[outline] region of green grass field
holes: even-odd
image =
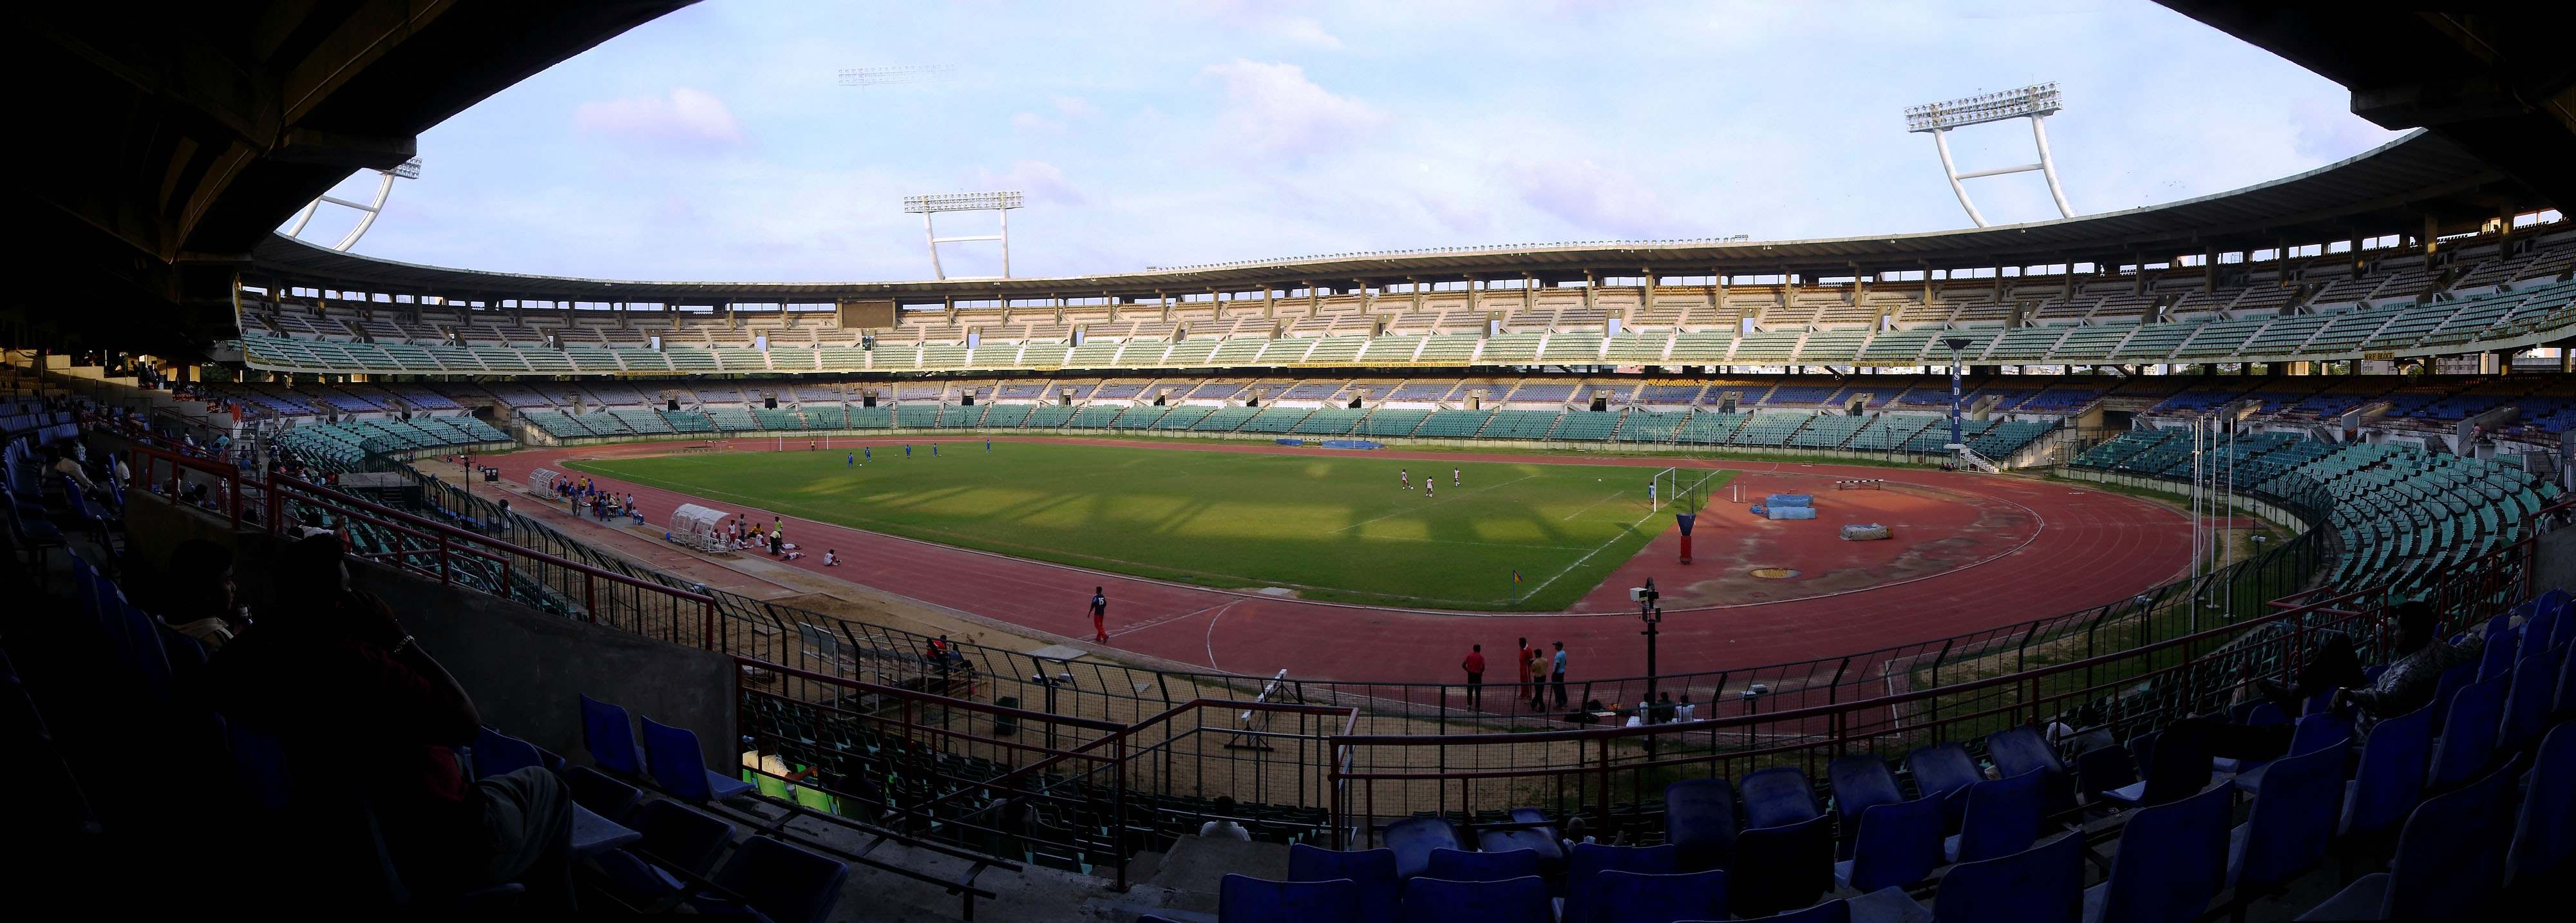
[[[1434,464],[1373,457],[1367,452],[1327,457],[1018,442],[946,442],[935,460],[922,442],[906,460],[900,448],[876,447],[874,462],[845,467],[845,450],[772,453],[720,453],[573,462],[575,469],[787,515],[1004,554],[1218,587],[1292,587],[1305,598],[1434,608],[1550,611],[1571,605],[1672,522],[1668,513],[1649,515],[1644,487],[1653,470],[1516,461]],[[1439,477],[1436,496],[1426,499],[1419,485],[1433,472]],[[1398,469],[1411,468],[1414,488],[1399,489]],[[1721,471],[1704,483],[1711,490],[1732,475]],[[1451,468],[1460,470],[1464,486],[1450,485]]]

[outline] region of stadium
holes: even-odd
[[[2168,0],[2162,6],[2349,89],[2352,113],[2401,136],[2310,170],[2218,193],[2076,215],[2039,127],[2060,105],[2053,83],[1913,109],[1974,227],[1852,236],[1421,247],[1070,275],[1009,276],[1007,192],[916,197],[934,279],[850,282],[643,282],[431,265],[353,252],[436,124],[688,3],[359,3],[27,16],[11,30],[56,142],[12,146],[27,276],[1,316],[13,615],[0,620],[11,822],[48,848],[7,864],[104,912],[233,906],[415,914],[739,914],[798,920],[1443,921],[2390,919],[2507,916],[2541,901],[2576,847],[2575,553],[2566,534],[2576,458],[2576,76],[2558,62],[2567,13],[2353,16]],[[948,277],[931,213],[1002,214],[1002,276]],[[1944,131],[2025,118],[2041,163],[1961,174]],[[1989,225],[1961,180],[2042,171],[2062,218]],[[239,856],[236,869],[171,871],[169,895],[101,889],[134,857]],[[325,203],[365,214],[337,245],[302,232]],[[894,67],[851,80],[943,79]]]

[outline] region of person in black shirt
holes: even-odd
[[[1094,595],[1089,602],[1089,612],[1094,625],[1096,643],[1106,644],[1109,639],[1105,631],[1105,614],[1107,603],[1103,587],[1096,586]]]

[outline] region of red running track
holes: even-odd
[[[1179,585],[967,550],[807,520],[790,520],[790,538],[812,554],[789,565],[1089,645],[1088,601],[1093,585],[1106,587],[1112,648],[1238,674],[1358,681],[1455,681],[1468,644],[1482,643],[1490,655],[1513,648],[1515,638],[1566,642],[1571,676],[1642,676],[1644,655],[1624,588],[1653,575],[1667,595],[1659,665],[1663,672],[1710,671],[1831,657],[1956,635],[2112,603],[2180,576],[2189,559],[2183,514],[2142,500],[2053,482],[1952,472],[1724,460],[1680,464],[1736,470],[1746,497],[1787,489],[1824,495],[1827,507],[1857,506],[1899,530],[1956,527],[1929,541],[1846,543],[1833,536],[1834,521],[1767,524],[1719,496],[1695,531],[1695,564],[1677,565],[1678,533],[1671,527],[1568,613],[1456,613],[1338,605]],[[517,484],[535,467],[561,468],[564,460],[663,454],[682,444],[665,442],[534,450],[481,459]],[[741,512],[756,523],[774,515],[593,475],[598,484],[640,498],[651,519],[685,501]],[[1208,451],[1349,455],[1347,451],[1264,445],[1185,445],[1074,439],[1053,441]],[[1547,457],[1548,463],[1662,468],[1677,463],[1669,458]],[[1494,461],[1477,453],[1378,450],[1388,460]],[[1770,582],[1742,575],[1760,565],[1805,571],[1797,580]],[[1889,490],[1834,492],[1830,481],[1884,478]],[[823,569],[819,549],[838,549],[848,564]],[[906,441],[836,438],[834,448]],[[735,441],[733,450],[766,450],[770,440]],[[596,523],[564,517],[555,521],[605,533]]]

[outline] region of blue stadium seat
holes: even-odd
[[[2576,853],[2576,723],[2562,723],[2547,734],[2538,747],[2506,860],[2507,886],[2541,888],[2544,882],[2561,881],[2571,853]]]
[[[1743,803],[1744,828],[1776,827],[1800,823],[1824,815],[1811,784],[1802,771],[1793,767],[1772,767],[1749,773],[1736,782],[1737,793]]]
[[[2437,738],[2443,733],[2448,719],[2450,706],[2459,690],[2475,680],[2476,664],[2462,664],[2448,670],[2438,679],[2435,697],[2432,701],[2432,735]]]
[[[2214,759],[2208,751],[2205,735],[2189,731],[2189,725],[2182,725],[2183,731],[2173,727],[2141,736],[2132,742],[2146,771],[2143,781],[2102,793],[2105,800],[2117,804],[2140,807],[2170,803],[2194,795],[2208,786],[2214,771]]]
[[[1424,873],[1428,866],[1431,853],[1441,849],[1458,850],[1465,848],[1455,828],[1447,819],[1436,817],[1416,817],[1391,823],[1384,830],[1382,842],[1396,856],[1399,878],[1409,879]]]
[[[1554,923],[1554,908],[1543,879],[1533,876],[1499,882],[1457,882],[1424,877],[1407,880],[1403,898],[1403,923]],[[1299,919],[1292,923],[1315,923],[1314,919]]]
[[[1978,783],[1970,787],[1960,834],[1945,839],[1944,852],[1949,862],[1975,862],[2023,852],[2036,841],[2042,823],[2044,771],[2032,770],[2009,778]]]
[[[1851,923],[1853,916],[1852,904],[1847,900],[1836,899],[1805,908],[1763,917],[1739,918],[1739,923]]]
[[[2431,790],[2442,791],[2466,782],[2483,770],[2494,753],[2502,719],[2509,676],[2499,676],[2465,685],[2453,698],[2440,734],[2434,743],[2432,766],[2426,785]]]
[[[1546,874],[1562,874],[1564,862],[1563,844],[1555,826],[1544,826],[1482,831],[1477,835],[1480,851],[1492,853],[1526,850],[1537,852]],[[1549,821],[1542,810],[1534,808],[1514,808],[1508,814],[1513,824],[1537,824]]]
[[[2125,746],[2111,745],[2093,748],[2077,755],[2076,760],[2077,787],[2080,793],[2095,801],[2106,801],[2106,792],[2139,782],[2138,767],[2131,751]]]
[[[2334,896],[2299,916],[2298,920],[2436,919],[2460,917],[2475,909],[2499,888],[2513,788],[2521,761],[2517,760],[2454,791],[2426,800],[2407,818],[2389,871],[2361,876]]]
[[[1290,845],[1287,880],[1293,882],[1351,880],[1361,890],[1362,914],[1357,918],[1360,923],[1393,923],[1398,918],[1401,889],[1394,851],[1387,849],[1336,851],[1301,843]]]
[[[2225,857],[2234,797],[2233,786],[2222,783],[2183,800],[2138,810],[2126,820],[2106,881],[2084,891],[2084,923],[2189,923],[2199,917],[2214,896],[2225,873]]]
[[[1872,807],[1864,811],[1853,849],[1853,859],[1835,864],[1836,886],[1866,892],[1912,884],[1926,877],[1941,861],[1943,851],[1942,802],[1928,797],[1906,802]]]
[[[1932,915],[1934,923],[2080,923],[2082,913],[2084,849],[2081,835],[2071,833],[2015,854],[1953,866],[1943,877]]]
[[[685,729],[670,727],[646,718],[641,723],[644,745],[653,778],[666,790],[685,799],[698,802],[727,800],[756,793],[756,786],[735,777],[716,773],[706,768],[703,753],[695,734]]]
[[[570,856],[577,861],[634,843],[642,838],[641,833],[618,824],[576,803],[573,808],[574,816],[570,838]]]
[[[1796,824],[1746,829],[1739,834],[1729,899],[1736,913],[1766,914],[1810,904],[1834,886],[1835,849],[1831,815],[1820,814]]]
[[[743,898],[741,904],[708,896],[693,897],[691,903],[702,914],[740,914],[746,907],[777,923],[823,923],[841,895],[850,870],[843,862],[767,837],[751,837],[737,846],[731,858],[710,879],[714,884]]]
[[[1492,882],[1539,875],[1542,863],[1539,855],[1533,850],[1521,849],[1498,853],[1475,852],[1452,849],[1435,849],[1430,852],[1423,875],[1447,881]]]
[[[1724,779],[1697,779],[1672,783],[1664,790],[1666,841],[1680,848],[1680,869],[1690,871],[1727,867],[1736,849],[1736,799],[1732,788]]]
[[[1319,920],[1354,920],[1363,916],[1363,894],[1357,883],[1347,879],[1299,882],[1271,881],[1238,874],[1228,874],[1220,881],[1219,918],[1226,923],[1309,923]]]
[[[1995,732],[1987,737],[1988,756],[2002,777],[2009,778],[2035,771],[2043,773],[2040,783],[2045,813],[2053,816],[2075,809],[2069,769],[2055,748],[2036,727],[2022,725]]]
[[[473,758],[473,778],[479,779],[504,774],[530,766],[543,766],[550,769],[558,769],[562,763],[558,756],[550,765],[543,750],[526,741],[499,732],[484,725],[470,748]]]
[[[645,775],[644,762],[635,738],[633,721],[622,707],[599,702],[584,694],[579,696],[585,746],[597,767],[620,778],[637,779]]]
[[[1598,901],[1592,912],[1595,919],[1620,923],[1678,923],[1682,921],[1725,920],[1729,912],[1727,904],[1728,871],[1711,870],[1702,872],[1660,875],[1613,871],[1600,872],[1596,878],[1595,891]]]
[[[2325,713],[2304,716],[2297,721],[2289,749],[2285,755],[2301,755],[2329,747],[2349,747],[2354,729],[2350,716]],[[2262,778],[2269,763],[2264,762],[2239,771],[2235,779],[2236,786],[2250,794],[2259,793]]]
[[[607,819],[623,823],[641,801],[641,790],[588,767],[570,767],[559,771],[577,803]],[[478,741],[476,756],[478,771],[481,764],[482,750]]]
[[[2429,730],[2431,709],[2429,705],[2409,714],[2379,721],[2364,744],[2355,778],[2346,784],[2338,833],[2345,836],[2368,836],[2404,821],[2423,794],[2430,752]]]
[[[1873,754],[1855,754],[1832,760],[1826,768],[1838,823],[1846,841],[1856,828],[1861,812],[1869,807],[1905,800],[1895,775],[1885,760]]]
[[[642,900],[658,899],[680,891],[686,884],[673,870],[693,876],[704,876],[713,866],[735,833],[734,825],[670,800],[656,800],[633,812],[630,821],[642,837],[624,849],[595,856],[592,860],[626,896]]]
[[[227,744],[236,773],[252,803],[272,813],[285,810],[293,800],[294,788],[292,773],[282,740],[274,736],[251,730],[236,722],[227,722]]]
[[[2230,831],[2226,879],[2240,903],[2249,899],[2252,893],[2274,887],[2303,871],[2323,856],[2335,833],[2337,808],[2348,750],[2331,748],[2275,761],[2266,772],[2265,789],[2254,798],[2247,822]]]
[[[2504,675],[2513,667],[2520,653],[2519,645],[2520,633],[2509,629],[2497,630],[2492,625],[2485,636],[2475,679],[2485,680]]]
[[[2538,739],[2547,727],[2551,698],[2555,692],[2568,648],[2561,646],[2524,655],[2511,671],[2504,714],[2497,741],[2497,748],[2510,752],[2522,750]]]
[[[1956,830],[1964,811],[1966,787],[1986,779],[1975,760],[1962,745],[1953,741],[1915,748],[1904,759],[1919,796],[1941,803],[1946,830]]]
[[[1657,875],[1674,874],[1678,869],[1678,848],[1670,845],[1650,847],[1624,847],[1585,843],[1574,844],[1570,858],[1562,923],[1593,923],[1589,913],[1596,874],[1605,871],[1620,871]]]

